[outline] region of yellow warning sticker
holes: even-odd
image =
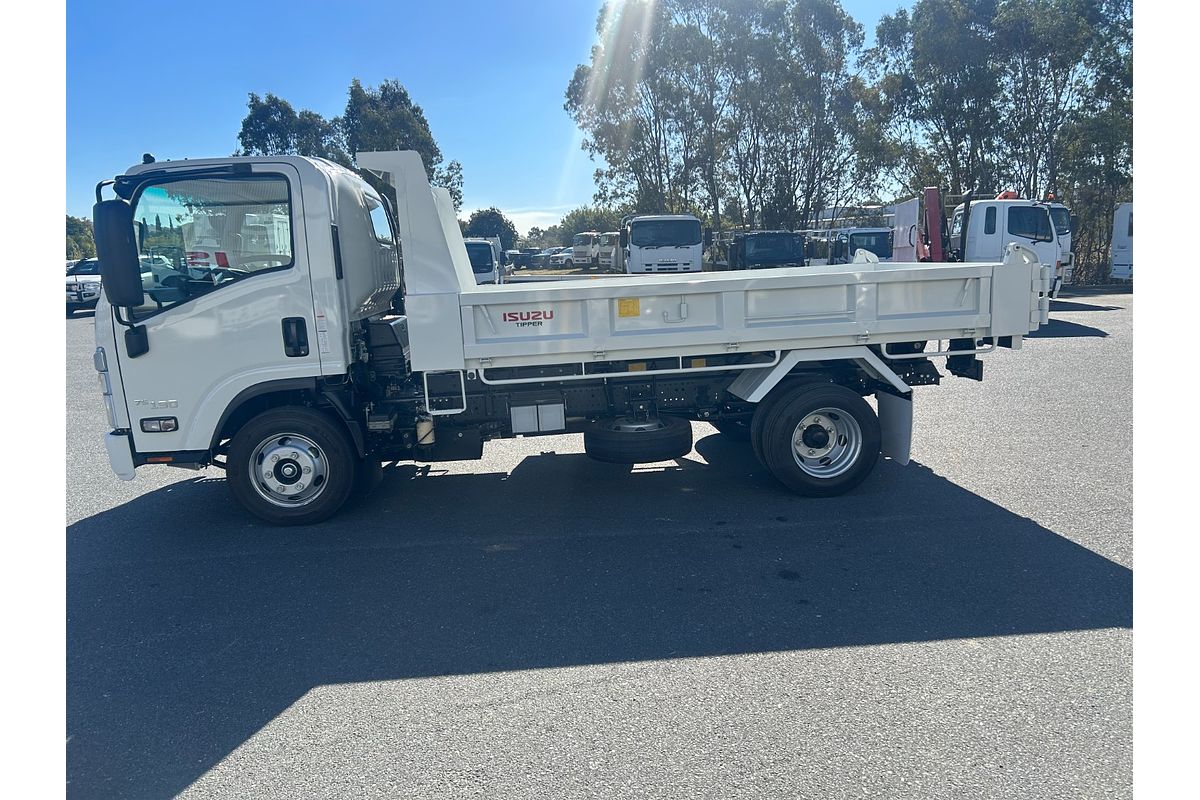
[[[640,316],[640,302],[639,298],[618,298],[618,316],[623,318]]]

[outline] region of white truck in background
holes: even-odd
[[[949,241],[956,260],[964,262],[987,262],[1000,258],[1009,244],[1016,243],[1034,250],[1041,263],[1052,266],[1055,274],[1053,289],[1054,297],[1064,281],[1062,246],[1057,236],[1050,209],[1047,204],[1030,200],[1005,198],[977,200],[971,199],[954,207],[949,228]]]
[[[617,258],[616,254],[619,248],[620,234],[617,230],[600,234],[598,261],[601,271],[607,272],[618,271],[616,267]]]
[[[703,232],[699,219],[689,214],[676,215],[632,215],[624,218],[619,236],[618,258],[623,272],[634,274],[700,272],[703,268],[703,250],[711,241],[711,233]]]
[[[359,478],[378,472],[382,460],[444,461],[482,458],[485,441],[522,436],[580,432],[589,457],[625,464],[681,459],[693,448],[691,421],[706,421],[750,446],[766,469],[785,487],[804,496],[832,496],[852,490],[870,474],[880,454],[908,463],[914,387],[940,383],[937,358],[952,375],[983,380],[981,354],[998,347],[1015,349],[1048,318],[1051,272],[1028,247],[1009,245],[994,263],[871,263],[677,275],[636,275],[530,284],[478,284],[447,190],[431,187],[418,153],[358,152],[357,161],[397,189],[395,217],[366,180],[330,161],[294,156],[238,157],[139,164],[97,186],[93,225],[104,278],[96,314],[94,359],[108,419],[105,447],[114,473],[129,481],[143,464],[223,468],[233,497],[251,513],[274,524],[310,524],[337,513]],[[242,258],[230,241],[216,242],[229,266],[195,280],[184,274],[170,292],[149,300],[142,284],[135,216],[158,213],[186,220],[275,212],[289,221],[275,253]],[[638,243],[687,248],[701,244],[697,220],[674,218],[666,229],[626,227]],[[187,251],[195,225],[180,225],[167,245]],[[948,348],[926,353],[925,342],[949,340]]]
[[[592,231],[575,234],[572,240],[571,264],[576,267],[581,267],[584,271],[599,270],[600,244],[601,233]]]
[[[1132,281],[1132,253],[1133,215],[1132,202],[1118,204],[1114,214],[1112,237],[1110,245],[1110,278],[1119,281]]]

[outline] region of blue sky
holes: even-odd
[[[189,4],[70,0],[67,5],[67,214],[90,217],[95,183],[118,174],[148,151],[160,159],[223,156],[234,151],[249,92],[278,94],[293,104],[331,117],[342,113],[352,77],[373,86],[386,79],[397,78],[423,108],[444,157],[461,161],[464,172],[464,217],[473,209],[497,205],[525,232],[530,225],[552,225],[570,208],[592,202],[594,165],[580,148],[580,134],[563,108],[565,89],[576,65],[588,59],[601,0],[493,0],[489,2],[353,2],[329,3],[207,0]],[[880,16],[906,4],[898,0],[843,0],[843,6],[864,25],[869,40]]]

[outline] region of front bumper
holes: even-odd
[[[129,435],[122,433],[111,432],[104,435],[105,446],[111,467],[118,478],[125,481],[133,480],[135,476],[135,468]]]

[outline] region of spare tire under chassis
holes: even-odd
[[[687,420],[669,416],[652,416],[645,420],[623,417],[600,420],[591,424],[584,432],[584,445],[586,454],[593,459],[609,463],[626,464],[655,462],[680,458],[691,451],[693,444],[691,425]]]

